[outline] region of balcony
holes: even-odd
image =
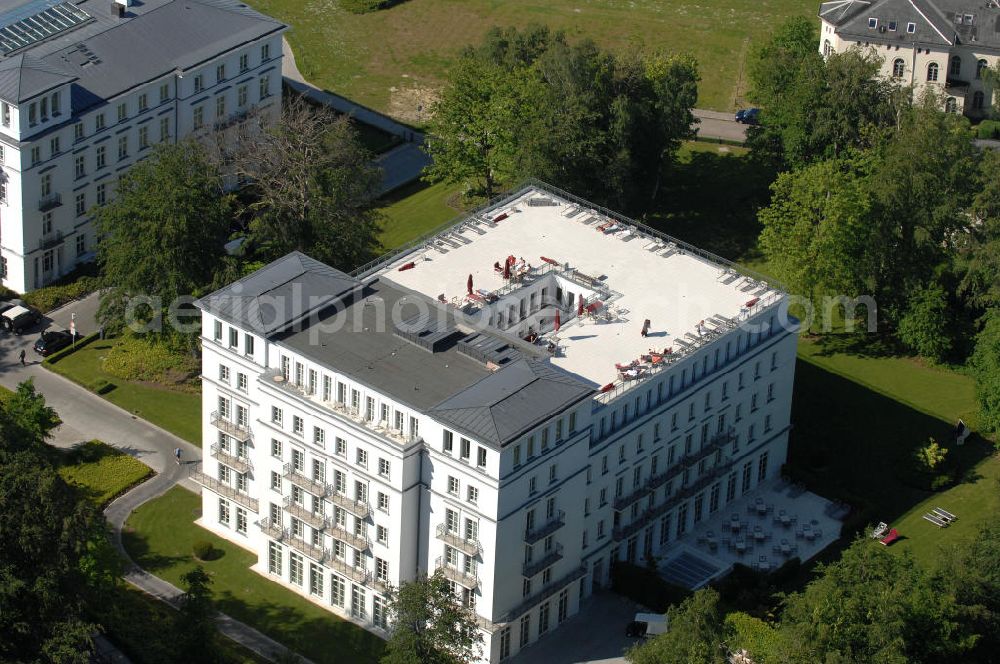
[[[356,583],[365,584],[369,583],[371,578],[371,573],[362,568],[352,566],[343,561],[328,555],[324,564],[335,572],[356,582]]]
[[[285,531],[282,528],[280,521],[276,522],[273,521],[268,517],[260,519],[259,526],[264,534],[278,541],[282,541],[285,535]]]
[[[375,589],[384,594],[388,594],[392,590],[392,586],[388,579],[381,579],[375,578],[373,582]]]
[[[436,529],[436,538],[461,551],[468,556],[474,556],[481,555],[482,549],[479,540],[462,538],[458,533],[451,532],[447,529],[445,524],[439,524]]]
[[[330,492],[327,497],[332,503],[344,509],[353,515],[361,519],[366,519],[369,515],[371,511],[370,506],[366,501],[353,499],[343,494],[335,492]]]
[[[248,494],[205,474],[200,469],[191,474],[191,479],[202,486],[211,491],[225,497],[242,506],[254,512],[258,512],[258,500],[249,496]]]
[[[562,510],[558,510],[551,519],[540,526],[531,530],[526,529],[524,536],[525,543],[530,544],[534,544],[560,529],[565,523],[565,512]]]
[[[297,503],[290,497],[284,497],[284,511],[290,515],[299,519],[314,529],[322,531],[327,528],[328,524],[326,517],[321,513],[313,512],[307,509],[302,505]]]
[[[243,456],[234,455],[227,451],[223,450],[219,444],[216,443],[211,446],[211,455],[219,461],[241,473],[247,473],[252,470],[252,465],[247,457]]]
[[[61,193],[52,193],[48,195],[40,197],[38,201],[38,210],[43,213],[49,211],[62,205],[61,197]]]
[[[283,467],[283,477],[313,495],[321,498],[326,496],[331,492],[332,488],[320,480],[310,478],[304,475],[300,469],[296,469],[292,463],[285,463]]]
[[[228,435],[239,441],[245,442],[250,440],[251,434],[250,430],[247,426],[235,423],[224,417],[217,411],[211,412],[210,420],[211,424]]]
[[[39,250],[46,250],[56,246],[62,243],[64,239],[63,233],[60,231],[56,231],[44,235],[39,241]]]
[[[523,576],[527,578],[531,578],[557,562],[563,558],[563,548],[561,544],[556,543],[551,551],[546,552],[542,558],[536,561],[526,562],[523,567]]]
[[[582,566],[575,569],[567,575],[545,585],[534,595],[504,614],[500,615],[493,623],[498,624],[511,623],[520,616],[555,594],[586,575],[587,571],[586,567]]]
[[[612,503],[612,508],[616,511],[621,511],[649,494],[650,490],[648,485],[642,485],[627,495],[618,497],[615,498]]]
[[[450,565],[446,564],[443,557],[439,556],[435,562],[435,569],[441,570],[444,576],[448,579],[466,588],[473,589],[479,587],[479,578],[473,574],[470,574]]]
[[[353,548],[361,551],[365,551],[369,549],[371,544],[370,539],[364,536],[356,534],[347,530],[343,527],[336,524],[332,524],[329,530],[329,534],[334,538],[344,542]]]
[[[318,562],[322,563],[325,556],[325,552],[321,546],[312,544],[299,537],[294,536],[290,532],[286,530],[284,536],[283,541],[293,549],[309,557]]]
[[[264,371],[261,375],[261,382],[306,401],[323,406],[338,416],[342,420],[355,426],[362,427],[365,431],[374,434],[395,445],[408,444],[422,440],[419,435],[411,435],[390,425],[388,422],[375,420],[377,413],[373,413],[371,418],[362,410],[340,402],[328,401],[323,400],[319,394],[310,393],[306,385],[298,385],[286,378],[280,369],[271,368]]]

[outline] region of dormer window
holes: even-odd
[[[911,22],[908,22],[906,32],[909,34],[914,34],[915,32],[915,23]]]
[[[869,18],[868,21],[868,25],[869,29],[876,29],[878,25],[878,19],[876,18]]]
[[[968,25],[972,25],[973,23],[974,16],[971,14],[965,14],[963,17],[963,24]]]
[[[2,125],[5,127],[10,127],[11,121],[11,108],[9,104],[3,101],[0,105],[0,119],[2,119]]]
[[[888,22],[888,30],[891,31],[896,31],[897,27],[897,22],[894,20]]]

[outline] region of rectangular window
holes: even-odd
[[[259,98],[262,100],[266,98],[270,95],[269,75],[265,74],[260,77],[259,82]]]
[[[150,146],[148,131],[148,125],[144,125],[138,128],[138,141],[140,150],[146,149]]]
[[[170,134],[169,129],[169,118],[165,117],[160,119],[159,134],[159,141],[163,142],[169,139]]]
[[[387,459],[380,458],[379,461],[379,470],[378,468],[379,475],[385,478],[390,478],[390,463]]]
[[[471,451],[471,444],[469,440],[465,438],[460,438],[460,458],[464,460],[469,460]]]
[[[75,197],[75,213],[77,217],[83,216],[86,212],[86,196],[85,192],[78,192]]]
[[[224,95],[221,95],[216,98],[216,118],[222,119],[226,114],[226,99]]]
[[[221,82],[226,79],[225,64],[218,64],[216,68],[216,78],[217,82]]]
[[[271,456],[279,459],[283,459],[283,445],[281,441],[276,439],[271,439]]]
[[[200,93],[204,88],[204,78],[202,74],[198,74],[193,78],[194,86],[194,93]]]
[[[204,125],[204,109],[203,105],[199,105],[194,108],[193,113],[193,129],[197,130],[201,129]]]
[[[122,160],[128,157],[128,136],[120,136],[118,140],[118,159]]]
[[[487,464],[487,452],[485,448],[479,447],[477,451],[477,466],[484,468]]]
[[[105,117],[103,113],[95,115],[95,131],[99,131],[105,129]]]
[[[283,554],[281,546],[274,542],[269,542],[268,555],[268,569],[269,573],[280,576],[282,575],[282,562]]]
[[[101,145],[96,148],[96,168],[98,169],[102,168],[106,166],[106,145]]]
[[[238,107],[242,108],[246,106],[248,101],[248,86],[244,84],[238,87],[237,92],[237,103]]]
[[[317,596],[322,596],[324,592],[324,574],[322,568],[314,563],[310,563],[310,594]]]
[[[303,418],[297,415],[293,415],[292,419],[293,427],[293,432],[299,435],[302,435],[304,431],[304,425]]]
[[[453,434],[451,431],[445,430],[443,434],[443,451],[450,454],[453,452]]]
[[[167,101],[169,97],[169,84],[164,83],[160,85],[159,90],[159,95],[160,103]]]
[[[472,504],[476,504],[478,500],[478,488],[471,485],[467,487],[467,498],[468,502]]]
[[[127,119],[127,103],[120,103],[117,108],[117,118],[118,122],[122,122]]]
[[[228,501],[220,498],[219,501],[219,510],[218,519],[219,523],[226,525],[230,524],[230,505]]]
[[[86,251],[86,234],[81,231],[76,238],[76,250],[77,256],[82,256]]]
[[[240,54],[239,61],[239,68],[241,73],[248,71],[249,67],[249,58],[248,54]]]
[[[366,450],[359,448],[356,454],[356,461],[357,465],[367,468],[368,459],[368,455]]]
[[[80,179],[86,175],[85,162],[85,155],[82,154],[75,157],[75,178]]]
[[[448,493],[457,496],[459,493],[459,481],[456,477],[448,476],[447,485],[447,489]]]
[[[138,95],[138,111],[141,112],[148,110],[148,95],[145,93]]]
[[[266,43],[261,46],[261,61],[267,61],[270,57],[270,43]]]
[[[236,507],[236,531],[241,534],[247,534],[247,527],[248,519],[246,510],[242,508]]]
[[[247,374],[240,372],[237,375],[237,389],[243,392],[248,392],[248,379]]]
[[[300,586],[303,585],[303,577],[304,565],[302,556],[292,551],[289,556],[289,581],[292,583]]]
[[[61,151],[60,142],[59,136],[55,136],[50,139],[50,147],[51,155],[54,156],[58,155]]]
[[[346,583],[342,578],[332,574],[331,579],[331,603],[336,606],[343,608],[345,601],[345,589]]]

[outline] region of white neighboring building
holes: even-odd
[[[295,252],[198,301],[203,317],[203,412],[206,459],[196,478],[204,487],[202,525],[258,554],[256,571],[377,632],[386,627],[386,589],[441,567],[465,602],[474,606],[485,636],[484,661],[504,661],[563,622],[595,588],[608,584],[611,563],[659,553],[693,528],[776,475],[786,458],[796,345],[796,324],[781,325],[786,296],[764,282],[744,276],[721,260],[621,219],[610,229],[611,217],[537,185],[522,189],[475,217],[365,268],[356,279]],[[535,265],[510,281],[495,266],[511,254]],[[651,319],[648,337],[639,334],[646,318]],[[540,334],[540,343],[528,343],[529,330]]]
[[[995,67],[1000,56],[1000,7],[997,3],[965,0],[835,0],[822,3],[819,11],[821,36],[819,50],[825,56],[852,48],[864,48],[882,58],[881,76],[916,90],[933,89],[941,99],[945,110],[978,118],[986,117],[992,109],[993,91],[983,78],[983,71],[988,67]]]
[[[92,259],[96,241],[89,211],[109,199],[122,172],[149,154],[151,146],[239,122],[254,108],[268,121],[280,112],[282,43],[285,25],[256,12],[237,0],[146,0],[133,4],[84,0],[77,3],[41,0],[18,3],[7,0],[0,3],[0,160],[3,172],[0,199],[0,270],[3,286],[22,292],[41,287],[73,269],[78,262]]]

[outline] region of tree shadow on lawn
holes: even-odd
[[[351,622],[340,618],[331,613],[328,617],[308,617],[296,608],[264,600],[250,604],[227,591],[216,592],[215,601],[220,611],[249,624],[295,651],[318,663],[339,664],[346,661],[361,664],[375,664],[384,653],[385,641]],[[263,583],[273,583],[263,578],[257,578],[254,572],[246,569],[250,582]]]
[[[757,220],[757,209],[768,204],[770,197],[769,186],[776,174],[773,168],[759,163],[748,156],[702,152],[693,152],[687,161],[676,165],[659,197],[659,204],[646,215],[646,223],[663,232],[732,260],[744,259],[754,251],[761,228]]]
[[[972,435],[961,448],[953,444],[953,424],[918,411],[909,406],[808,362],[799,361],[796,370],[788,464],[796,479],[803,481],[809,490],[829,498],[843,500],[856,510],[845,526],[844,536],[850,538],[867,524],[882,521],[892,523],[916,505],[938,492],[922,489],[915,480],[914,453],[932,437],[950,452],[939,472],[950,473],[962,483],[974,481],[979,475],[974,466],[992,454],[992,445],[980,436]]]
[[[150,548],[147,538],[127,526],[122,529],[122,544],[134,562],[145,570],[155,575],[160,571],[168,569],[182,563],[194,561],[192,555],[175,556],[153,553]]]
[[[840,354],[868,358],[912,357],[897,341],[889,335],[860,332],[846,333],[828,333],[814,337],[812,343],[819,349],[815,355],[822,357],[832,356]]]

